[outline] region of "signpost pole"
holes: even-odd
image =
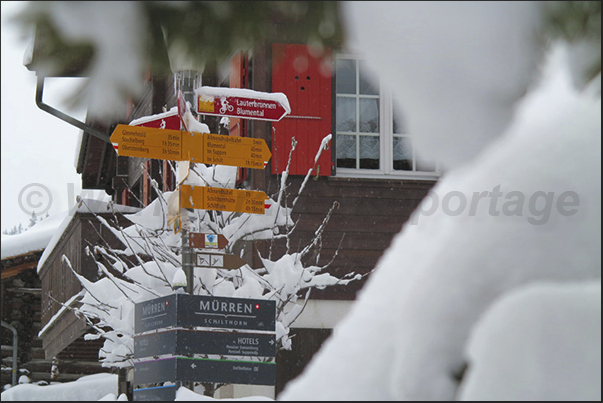
[[[194,253],[189,246],[189,235],[187,226],[183,225],[182,230],[182,262],[183,270],[186,276],[187,284],[185,290],[189,295],[193,295],[193,283],[194,275],[193,277],[194,266],[193,261],[194,257]],[[186,387],[192,391],[194,391],[194,382],[190,381],[191,382],[182,382],[182,386]]]
[[[193,287],[194,253],[191,249],[189,245],[189,238],[188,229],[184,225],[181,232],[182,240],[182,262],[183,270],[187,279],[187,283],[185,291],[189,294],[193,295]]]
[[[191,249],[189,243],[189,234],[188,221],[184,223],[184,215],[181,214],[182,220],[181,238],[182,250],[182,268],[185,274],[187,282],[185,290],[188,294],[193,295],[193,278],[194,264],[193,266],[194,253]],[[180,117],[180,130],[187,130],[184,119],[186,112],[187,105],[183,95],[181,89],[179,88],[177,101],[178,105],[178,113]],[[184,181],[185,177],[179,178],[178,179],[178,186],[177,191],[181,193],[182,184]],[[192,85],[189,79],[189,85],[184,89],[192,90]],[[182,209],[179,204],[180,212],[182,214]],[[179,86],[183,85],[180,81]],[[185,175],[188,176],[188,171]]]
[[[179,204],[182,221],[181,237],[182,251],[182,266],[187,282],[185,290],[189,295],[193,295],[194,271],[194,263],[193,265],[194,254],[189,245],[189,236],[188,219],[185,223],[181,208]],[[186,110],[187,106],[181,91],[179,89],[178,94],[178,108],[181,124],[181,130],[187,130],[184,119],[184,114]],[[194,391],[194,382],[181,382],[181,385],[188,388],[192,391]],[[181,181],[183,182],[185,178],[178,178],[179,184],[177,191],[181,191]],[[180,82],[179,88],[182,85]]]

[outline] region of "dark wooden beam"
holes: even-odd
[[[35,262],[31,262],[12,267],[2,270],[1,275],[1,279],[3,280],[17,275],[21,272],[25,270],[36,268],[38,263],[36,260]]]

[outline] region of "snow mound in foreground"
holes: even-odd
[[[469,367],[459,390],[459,400],[562,400],[597,401],[601,399],[601,284],[600,280],[582,283],[560,284],[538,284],[511,291],[493,304],[475,326],[467,346]]]
[[[465,349],[470,333],[483,313],[501,296],[517,287],[539,282],[572,282],[601,279],[601,99],[573,89],[564,48],[558,46],[551,55],[539,86],[523,99],[507,131],[470,162],[447,173],[419,206],[383,256],[350,312],[299,378],[289,384],[279,399],[396,400],[454,400],[466,364]],[[592,366],[585,364],[580,373],[592,370]],[[566,324],[559,321],[559,330]]]

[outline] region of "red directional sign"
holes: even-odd
[[[178,111],[174,107],[170,111],[137,119],[129,123],[132,126],[139,126],[143,127],[163,129],[174,130],[180,130],[180,119],[178,115]]]
[[[201,87],[195,91],[197,96],[197,112],[203,114],[272,121],[278,121],[291,112],[287,97],[281,93],[264,93],[256,91],[232,88],[212,87]]]

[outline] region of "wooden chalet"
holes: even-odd
[[[111,223],[116,218],[120,225],[129,225],[129,221],[120,213],[133,213],[140,209],[130,207],[116,206],[117,214],[108,211],[106,202],[84,199],[81,205],[65,216],[65,220],[54,227],[55,232],[50,235],[43,246],[14,256],[3,257],[1,267],[2,279],[1,320],[14,327],[18,334],[18,374],[28,376],[32,382],[72,381],[84,375],[112,371],[102,367],[97,357],[103,341],[84,341],[83,335],[88,332],[89,327],[82,318],[77,318],[69,308],[78,305],[77,295],[83,287],[68,267],[62,261],[63,255],[69,259],[77,273],[94,282],[99,277],[93,258],[86,253],[86,246],[98,244],[103,240],[116,247],[121,246],[112,233],[105,228],[95,216],[96,213]],[[3,326],[2,333],[2,384],[11,384],[11,372],[3,370],[12,366],[12,334]],[[16,236],[26,242],[27,232]],[[54,363],[59,371],[50,374]]]
[[[17,332],[17,381],[22,374],[37,380],[42,380],[50,377],[51,362],[45,359],[41,340],[37,335],[40,329],[41,313],[41,284],[36,272],[37,264],[44,248],[37,250],[33,250],[13,256],[3,256],[0,267],[1,277],[1,300],[0,309],[2,322],[14,328]],[[13,351],[13,335],[10,328],[2,326],[1,348],[2,368],[0,381],[3,386],[12,382]]]
[[[38,223],[24,232],[14,235],[2,236],[0,272],[1,272],[1,301],[0,308],[2,323],[2,366],[1,381],[3,386],[13,382],[12,376],[14,348],[13,342],[16,342],[16,364],[15,383],[23,375],[27,376],[31,381],[51,381],[51,374],[52,362],[45,357],[42,341],[38,334],[41,329],[41,282],[36,270],[40,259],[45,249],[65,215],[57,215]],[[61,379],[66,379],[70,376],[66,372]]]
[[[91,200],[84,200],[82,204],[63,226],[62,231],[48,246],[36,268],[42,285],[41,314],[43,327],[40,331],[46,358],[51,359],[56,356],[60,361],[79,360],[94,362],[100,367],[98,360],[98,349],[102,346],[102,342],[88,342],[83,340],[83,335],[90,329],[84,319],[76,317],[70,308],[77,306],[78,300],[77,296],[83,288],[67,264],[63,261],[63,257],[67,258],[76,272],[91,281],[99,280],[99,273],[93,256],[86,252],[87,248],[106,243],[112,247],[122,247],[121,243],[94,215],[98,215],[110,222],[123,226],[132,225],[122,213],[134,213],[139,209],[118,206],[116,215],[108,209],[107,203]]]
[[[193,89],[203,86],[243,88],[270,93],[283,92],[291,105],[291,113],[277,122],[231,118],[227,135],[264,139],[271,149],[272,157],[266,169],[239,169],[238,187],[263,191],[272,196],[278,191],[282,172],[286,168],[293,141],[298,143],[291,160],[287,205],[292,202],[309,172],[309,178],[292,214],[298,224],[289,244],[300,249],[307,245],[331,208],[336,206],[320,242],[321,249],[307,259],[313,264],[325,265],[333,259],[327,271],[339,277],[351,272],[364,275],[362,280],[313,292],[305,312],[294,325],[293,351],[280,351],[277,357],[277,381],[275,397],[286,383],[297,376],[326,339],[337,322],[347,311],[386,248],[440,175],[437,164],[419,160],[413,150],[413,136],[406,129],[403,117],[386,85],[373,79],[359,55],[308,46],[291,39],[283,44],[276,32],[273,40],[255,46],[252,52],[235,53],[227,66],[209,63],[202,71],[177,71],[165,76],[148,74],[146,93],[138,101],[133,99],[120,122],[97,122],[95,127],[109,135],[116,124],[164,112],[177,105],[176,91],[181,88],[186,99],[196,106]],[[175,190],[175,179],[169,162],[117,156],[111,144],[103,141],[84,130],[77,167],[84,189],[106,189],[115,203],[137,207],[148,205],[154,197],[150,184],[153,179],[166,191]],[[57,261],[62,253],[78,254],[78,248],[96,235],[83,224],[74,224],[40,271],[43,295],[56,287],[55,281],[65,274]],[[83,327],[64,323],[51,335],[50,331],[44,337],[47,356],[66,350],[79,336]],[[269,243],[257,241],[251,245],[248,260],[252,266],[258,266],[257,252],[267,257]],[[59,308],[52,300],[42,298],[42,325],[46,324]],[[209,126],[212,133],[227,134],[220,128],[219,117],[199,114],[198,119]],[[272,248],[272,256],[279,256],[287,250],[284,242],[277,242]],[[332,138],[316,162],[315,157],[324,138],[330,134]],[[61,303],[80,290],[72,283],[72,289],[61,294]],[[82,271],[87,258],[80,254]],[[220,397],[230,397],[226,391]]]

